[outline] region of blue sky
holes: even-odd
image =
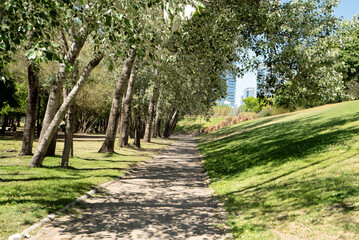
[[[338,17],[343,17],[344,20],[351,19],[353,18],[353,16],[358,14],[359,12],[359,0],[342,0],[338,5],[338,6],[335,10],[335,15]]]

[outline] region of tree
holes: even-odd
[[[344,21],[338,33],[338,38],[340,39],[339,51],[338,60],[344,64],[339,66],[338,66],[337,70],[343,74],[343,78],[346,85],[346,90],[351,94],[357,97],[359,96],[357,88],[359,80],[359,60],[358,56],[359,50],[359,16],[355,16],[352,20]]]
[[[101,54],[92,59],[82,72],[81,76],[74,87],[68,95],[54,117],[44,134],[43,139],[39,143],[39,145],[35,153],[29,166],[32,167],[37,167],[41,166],[51,139],[53,138],[57,131],[59,125],[66,113],[68,109],[71,105],[75,99],[75,98],[82,86],[87,80],[91,72],[100,62],[103,58],[103,55]]]
[[[131,72],[135,61],[136,53],[136,49],[130,49],[129,52],[128,57],[125,62],[122,71],[118,80],[116,84],[116,87],[112,103],[111,110],[109,118],[108,125],[106,132],[106,138],[98,152],[102,153],[109,152],[114,152],[114,147],[119,118],[120,114],[119,111],[121,106],[121,102],[124,94],[127,87]]]
[[[332,36],[338,25],[338,19],[333,16],[333,9],[337,2],[328,0],[316,1],[301,0],[299,1],[292,1],[281,4],[273,5],[272,13],[266,16],[267,27],[259,40],[255,42],[253,51],[264,58],[264,64],[271,70],[271,75],[265,81],[269,88],[273,89],[276,96],[274,100],[275,104],[294,110],[297,106],[310,107],[330,102],[342,101],[343,84],[341,76],[336,70],[338,63],[336,56],[338,52],[335,46],[335,40]]]
[[[130,79],[128,85],[127,91],[122,104],[121,116],[121,120],[119,124],[120,128],[120,136],[118,142],[118,146],[120,147],[124,147],[128,145],[129,129],[129,124],[131,111],[131,107],[133,95],[133,90],[136,79],[136,75],[137,67],[134,67],[134,68],[131,73]]]

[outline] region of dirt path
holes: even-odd
[[[224,239],[224,230],[217,225],[223,224],[223,211],[212,198],[212,191],[204,185],[202,169],[199,161],[195,143],[192,137],[183,136],[159,155],[147,163],[141,165],[138,170],[127,177],[108,186],[103,193],[87,200],[80,212],[71,216],[63,216],[44,226],[30,239],[62,239],[143,239]]]

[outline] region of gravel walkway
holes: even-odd
[[[223,228],[224,218],[224,212],[213,197],[211,189],[207,188],[199,159],[199,154],[193,138],[189,136],[183,136],[159,155],[148,162],[140,165],[137,171],[126,177],[106,187],[104,192],[86,200],[86,201],[76,213],[58,218],[41,228],[31,239],[63,240],[68,239],[149,239],[225,239],[225,232]]]

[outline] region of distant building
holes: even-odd
[[[227,87],[226,98],[219,101],[217,102],[220,104],[224,104],[229,106],[236,107],[236,102],[235,104],[236,96],[236,76],[234,75],[227,75],[226,77]]]
[[[242,105],[245,103],[242,101],[248,97],[252,97],[256,98],[256,89],[252,87],[248,87],[250,88],[246,88],[244,89],[241,101],[241,105]]]

